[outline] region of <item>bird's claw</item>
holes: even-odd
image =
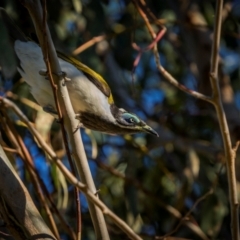
[[[67,76],[66,72],[62,71],[59,73],[54,75],[61,76],[63,79],[64,77],[65,82],[67,82],[71,81],[71,79],[67,77]],[[44,69],[43,69],[39,71],[39,75],[44,76],[46,80],[49,80],[48,73],[48,71]]]
[[[75,133],[81,128],[82,124],[81,125],[80,121],[73,132],[74,133]]]
[[[46,80],[49,80],[48,73],[48,71],[44,69],[43,69],[39,71],[39,75],[44,76]]]
[[[47,77],[45,76],[48,76],[48,71],[44,69],[42,69],[39,71],[39,75]]]
[[[58,74],[58,75],[62,77],[63,79],[64,77],[65,82],[67,82],[71,81],[71,79],[67,77],[67,73],[63,71]]]

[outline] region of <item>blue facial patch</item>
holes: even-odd
[[[126,122],[131,123],[137,124],[140,123],[140,119],[136,116],[130,113],[124,113],[123,112],[122,117]]]

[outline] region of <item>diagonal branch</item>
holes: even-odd
[[[38,143],[42,148],[49,156],[50,160],[54,161],[69,182],[75,186],[76,186],[83,192],[84,192],[90,202],[95,204],[101,212],[107,216],[124,232],[128,235],[130,239],[137,240],[141,240],[141,238],[122,220],[109,209],[87,186],[79,181],[76,177],[72,175],[55,153],[42,138],[41,136],[21,110],[12,102],[5,98],[1,98],[0,96],[0,103],[2,102],[8,107],[12,109],[16,114],[23,122],[27,126],[29,130],[36,139]]]
[[[181,84],[161,65],[160,58],[158,51],[158,48],[156,42],[153,48],[153,51],[155,58],[156,65],[158,70],[162,75],[168,82],[182,91],[196,98],[212,103],[212,98],[196,91],[192,90]],[[151,25],[147,15],[143,10],[140,5],[145,6],[144,0],[141,0],[139,4],[139,0],[133,0],[133,4],[134,3],[136,8],[143,19],[147,27],[149,32],[154,40],[157,37]],[[162,25],[161,26],[161,22],[159,23],[162,29],[161,31],[165,32],[166,31],[166,27]]]

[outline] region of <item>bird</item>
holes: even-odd
[[[107,83],[103,78],[103,77],[77,59],[59,52],[57,52],[58,58],[62,71],[67,77],[66,84],[73,109],[82,127],[112,135],[131,134],[144,132],[158,137],[158,133],[148,125],[135,114],[127,111],[123,108],[119,108],[115,105],[111,90]],[[30,91],[37,102],[42,107],[44,111],[56,116],[57,112],[55,103],[50,82],[46,77],[46,66],[40,46],[35,42],[26,37],[25,35],[18,27],[8,15],[4,9],[0,9],[2,19],[5,24],[11,38],[13,38],[14,49],[17,56],[20,61],[20,67],[17,68],[22,77],[30,87]]]

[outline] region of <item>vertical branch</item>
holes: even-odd
[[[237,240],[239,239],[239,230],[238,207],[237,188],[236,184],[235,161],[235,155],[232,149],[232,145],[228,126],[225,114],[222,103],[220,90],[218,76],[218,72],[219,56],[218,56],[220,41],[221,30],[222,20],[222,16],[223,0],[218,0],[216,7],[216,14],[214,26],[213,44],[212,48],[211,59],[211,65],[210,80],[213,92],[213,104],[216,110],[219,122],[221,133],[223,139],[224,149],[226,160],[226,164],[228,180],[229,190],[229,197],[231,213],[231,225],[232,239]]]
[[[77,176],[76,173],[73,162],[68,143],[67,136],[64,126],[64,120],[62,116],[62,112],[60,106],[57,95],[57,86],[54,82],[54,80],[51,73],[51,68],[49,60],[48,46],[47,33],[46,35],[47,19],[47,11],[46,0],[44,0],[43,3],[43,37],[43,48],[46,49],[45,61],[49,75],[49,80],[50,80],[53,92],[54,98],[56,105],[61,127],[62,134],[66,152],[70,166],[73,175]],[[77,211],[76,210],[77,228],[77,239],[80,239],[81,233],[81,215],[80,200],[79,191],[77,187],[74,187],[74,191],[76,207]]]
[[[191,95],[196,98],[198,98],[213,104],[216,110],[217,115],[219,122],[222,137],[223,141],[226,160],[226,164],[228,180],[229,188],[229,197],[231,212],[231,223],[232,239],[237,240],[239,239],[239,231],[238,208],[237,189],[236,184],[235,161],[235,153],[232,149],[232,145],[228,126],[225,114],[222,103],[220,90],[218,78],[218,70],[219,58],[218,54],[219,50],[221,29],[222,20],[222,16],[223,0],[217,0],[216,9],[215,23],[214,28],[213,43],[211,57],[211,65],[210,80],[213,92],[212,97],[209,97],[195,91],[188,89],[182,85],[165,70],[161,65],[157,47],[156,43],[153,51],[155,56],[156,64],[158,69],[166,79],[173,85],[183,91]],[[147,27],[153,39],[156,37],[155,33],[153,32],[147,16],[141,9],[139,1],[133,0],[134,3],[137,9],[144,20]],[[141,4],[145,5],[144,1],[142,0]]]
[[[39,0],[22,0],[23,5],[25,6],[30,14],[33,21],[43,54],[44,58],[47,56],[47,52],[48,50],[49,65],[52,71],[47,70],[50,78],[52,77],[54,82],[57,86],[57,95],[61,108],[63,115],[65,126],[71,146],[76,165],[81,179],[88,187],[93,194],[95,194],[96,190],[94,182],[92,178],[82,141],[81,136],[76,129],[78,125],[78,121],[75,119],[75,115],[69,97],[68,91],[66,87],[64,76],[61,71],[57,56],[51,37],[47,24],[46,27],[46,31],[44,33],[42,28],[43,18],[43,13],[41,5]],[[89,208],[95,231],[96,235],[96,239],[101,239],[108,240],[109,237],[105,221],[103,214],[99,208],[95,205],[92,202],[88,201]],[[46,50],[45,43],[45,36],[47,40],[47,48]]]

